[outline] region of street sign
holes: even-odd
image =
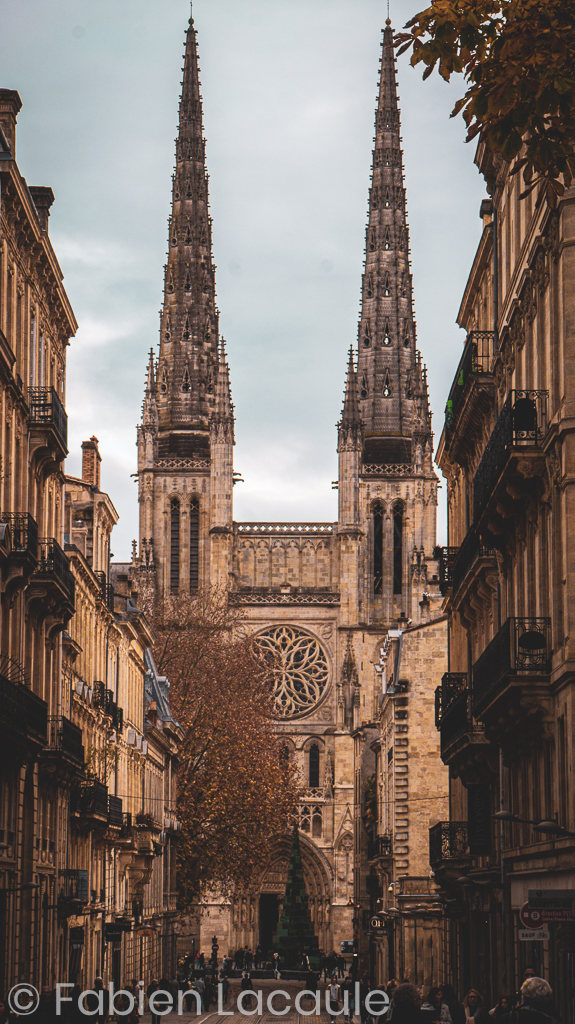
[[[518,929],[518,939],[521,941],[543,941],[550,938],[550,931],[544,928],[538,929]]]
[[[541,911],[537,909],[532,909],[528,902],[524,903],[519,912],[520,921],[526,929],[536,929],[542,927],[542,918]]]
[[[377,916],[373,916],[370,921],[370,925],[372,929],[381,929],[385,927],[385,922],[381,917]]]
[[[528,905],[530,911],[535,910],[541,913],[541,922],[556,921],[575,921],[575,890],[539,890],[528,890]]]
[[[528,890],[528,903],[531,908],[543,909],[561,909],[572,910],[575,899],[575,890],[564,890],[539,889],[535,890]]]

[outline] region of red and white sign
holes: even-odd
[[[526,929],[540,929],[543,925],[542,911],[538,909],[530,908],[529,903],[524,903],[519,912],[519,915],[521,922]]]

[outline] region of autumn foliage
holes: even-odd
[[[154,624],[156,639],[154,654],[159,671],[171,680],[171,712],[183,728],[184,735],[178,772],[179,812],[184,827],[178,849],[178,890],[182,906],[189,905],[203,886],[229,892],[248,886],[267,859],[272,839],[292,829],[297,801],[297,780],[292,765],[282,757],[281,745],[274,733],[271,711],[270,670],[259,653],[253,637],[244,633],[228,608],[226,595],[213,590],[196,595],[168,598],[155,609]]]
[[[410,31],[397,34],[395,41],[400,53],[412,48],[411,65],[422,62],[427,66],[423,77],[427,78],[436,66],[441,76],[448,81],[453,73],[463,73],[469,86],[464,96],[456,103],[452,116],[462,111],[468,128],[467,140],[480,136],[491,150],[513,164],[512,174],[523,170],[524,196],[540,186],[552,207],[570,184],[575,170],[575,13],[573,4],[567,0],[433,0],[432,5],[413,17],[404,27]]]

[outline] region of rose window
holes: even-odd
[[[310,634],[293,626],[281,625],[266,630],[258,635],[257,640],[266,658],[271,665],[274,679],[273,686],[274,714],[279,718],[295,718],[310,712],[322,698],[328,681],[328,664],[326,654],[317,639]]]

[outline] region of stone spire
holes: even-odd
[[[362,424],[360,415],[357,384],[357,375],[354,364],[353,347],[350,346],[343,408],[340,422],[338,426],[338,451],[350,445],[355,446],[362,438]]]
[[[428,405],[416,407],[415,398],[420,397],[423,386],[422,366],[416,350],[408,235],[393,38],[391,24],[388,18],[383,35],[378,100],[376,114],[376,134],[373,154],[358,344],[358,381],[360,410],[366,437],[364,463],[410,463],[412,459],[412,439],[415,432],[430,434],[431,425]]]
[[[206,168],[196,31],[191,17],[186,38],[176,154],[176,166],[173,178],[172,207],[169,223],[168,260],[165,267],[164,300],[161,321],[160,351],[156,374],[160,430],[208,430],[209,420],[214,408],[214,385],[219,363],[218,342],[218,315],[215,298],[215,269],[212,258],[211,222],[208,200],[208,176]]]

